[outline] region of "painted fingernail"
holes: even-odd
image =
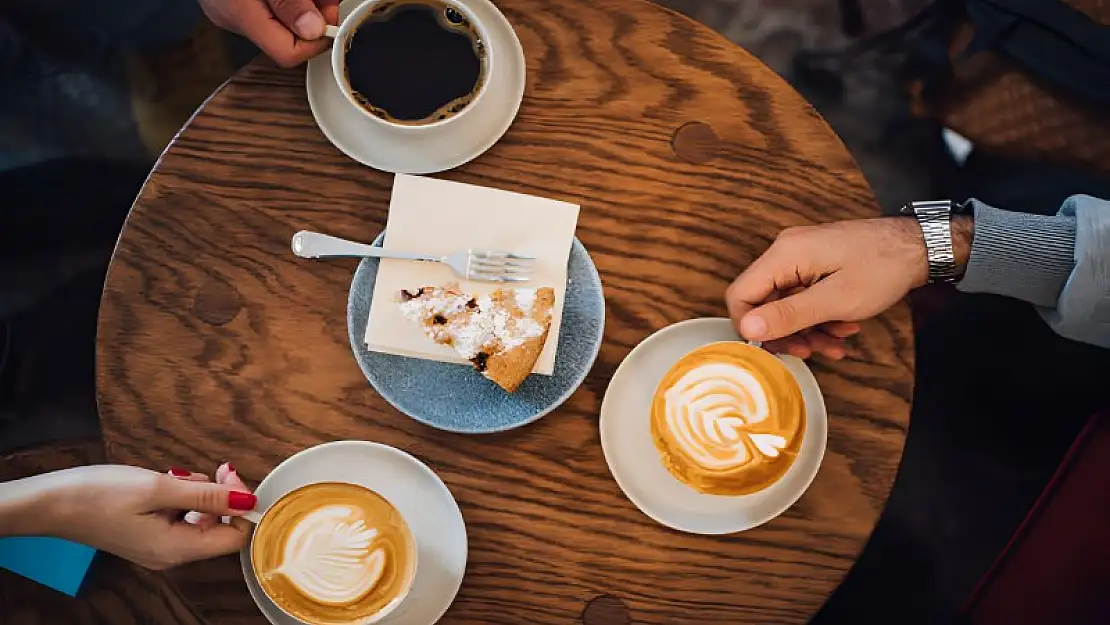
[[[246,511],[253,510],[257,503],[257,498],[254,494],[235,491],[230,491],[228,497],[228,504],[230,509],[241,511]]]
[[[175,467],[171,467],[169,470],[170,474],[174,477],[180,478],[187,477],[191,476],[191,472],[187,470],[181,468]]]
[[[235,468],[232,464],[231,462],[225,462],[226,466],[229,473],[233,473],[237,472]]]
[[[307,11],[297,18],[294,23],[294,30],[301,39],[311,40],[317,39],[324,35],[325,24],[320,14],[314,11]]]

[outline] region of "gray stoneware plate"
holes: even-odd
[[[605,312],[604,299],[600,277],[592,260],[582,244],[575,238],[568,261],[568,282],[554,376],[532,375],[513,393],[507,393],[468,366],[423,360],[371,352],[365,347],[364,338],[379,263],[377,259],[363,259],[355,272],[349,295],[347,322],[350,343],[359,366],[375,390],[401,412],[422,423],[443,430],[462,433],[494,433],[526,425],[546,415],[567,400],[582,383],[595,362],[602,341]],[[373,242],[380,247],[384,233]]]

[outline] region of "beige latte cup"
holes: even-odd
[[[417,546],[411,530],[399,511],[381,495],[361,485],[338,482],[322,482],[304,485],[285,494],[260,515],[252,519],[256,523],[249,547],[251,563],[260,588],[274,605],[297,622],[307,625],[370,625],[381,621],[401,605],[411,590],[417,569]]]
[[[782,479],[800,452],[807,426],[806,407],[802,391],[794,376],[782,361],[763,349],[738,341],[722,341],[701,346],[682,357],[671,367],[657,387],[651,402],[651,435],[664,466],[675,478],[700,493],[723,496],[741,496],[763,491]]]

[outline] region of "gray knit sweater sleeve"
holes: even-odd
[[[965,275],[956,288],[971,293],[989,293],[1021,299],[1034,304],[1051,327],[1061,336],[1110,348],[1110,201],[1077,194],[1065,201],[1057,215],[1043,216],[1004,211],[973,200],[975,227],[971,253]]]

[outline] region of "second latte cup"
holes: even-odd
[[[296,622],[305,625],[372,625],[381,621],[398,609],[409,595],[416,577],[418,552],[415,537],[399,512],[387,499],[365,486],[340,482],[317,482],[300,486],[283,495],[263,512],[250,512],[244,517],[255,525],[249,547],[254,576],[259,586],[271,603]],[[359,614],[358,602],[372,595],[375,585],[351,603],[331,602],[301,594],[286,598],[275,596],[277,586],[298,587],[290,576],[277,583],[264,579],[266,572],[259,570],[259,563],[267,561],[283,561],[292,554],[311,565],[313,560],[321,568],[305,578],[307,584],[319,583],[330,590],[347,582],[363,584],[378,566],[379,583],[392,583],[395,587],[383,598],[384,604],[368,613]],[[389,539],[382,527],[368,527],[361,521],[344,524],[337,520],[343,506],[336,501],[348,495],[366,500],[379,507],[401,531],[403,558],[399,570],[388,568],[399,564],[385,561],[386,555],[375,560],[374,541]],[[390,572],[399,575],[397,579],[383,580],[380,576]],[[361,578],[351,568],[366,565]],[[343,606],[351,606],[353,614],[348,619]],[[280,527],[283,522],[296,524],[290,529]],[[326,616],[328,612],[344,614],[339,617]]]
[[[421,136],[445,131],[447,127],[460,125],[479,105],[487,90],[489,76],[498,60],[496,46],[491,43],[487,28],[468,6],[467,0],[443,0],[439,2],[456,10],[473,25],[482,44],[485,48],[485,67],[474,95],[465,108],[445,119],[423,123],[406,124],[394,122],[375,115],[361,104],[347,78],[346,55],[351,38],[375,9],[388,5],[406,3],[406,0],[366,0],[343,18],[338,26],[327,25],[325,35],[333,40],[331,51],[331,64],[334,77],[347,102],[362,114],[366,120],[384,130],[403,136]]]

